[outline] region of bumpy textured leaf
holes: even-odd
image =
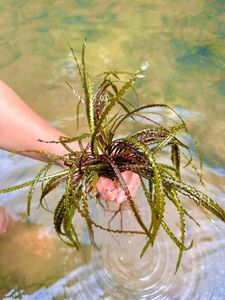
[[[78,214],[85,221],[91,242],[94,247],[98,248],[95,241],[95,230],[102,230],[106,233],[125,234],[140,234],[146,236],[146,242],[143,246],[141,257],[154,243],[161,228],[179,249],[179,253],[175,273],[179,268],[184,251],[189,250],[193,243],[186,245],[186,218],[191,219],[196,225],[200,226],[192,215],[183,205],[183,197],[187,197],[205,213],[207,218],[214,223],[212,215],[225,222],[225,211],[219,204],[197,189],[184,182],[182,178],[182,167],[191,167],[202,181],[201,171],[202,163],[200,151],[194,139],[190,142],[191,136],[183,119],[171,108],[165,104],[149,104],[138,107],[134,107],[129,91],[134,94],[138,105],[139,99],[134,84],[136,80],[142,77],[146,65],[135,72],[113,71],[107,71],[98,75],[92,80],[87,71],[85,55],[86,43],[85,39],[82,49],[81,57],[79,61],[73,48],[68,44],[73,56],[82,83],[84,95],[80,95],[71,84],[66,82],[78,101],[77,120],[80,106],[82,104],[86,114],[89,131],[74,137],[61,137],[56,141],[40,141],[46,143],[61,144],[65,149],[65,155],[60,155],[38,150],[28,150],[16,153],[24,154],[31,151],[52,161],[37,173],[34,179],[18,185],[0,190],[0,195],[30,186],[27,203],[29,215],[34,189],[39,182],[42,186],[40,200],[40,206],[48,211],[46,198],[64,183],[62,196],[57,200],[53,215],[53,221],[55,229],[60,239],[68,245],[80,249],[79,233],[74,224],[74,219]],[[114,181],[117,186],[122,188],[127,198],[125,204],[118,205],[111,213],[108,227],[96,222],[90,210],[89,201],[95,199],[103,209],[107,209],[107,204],[97,191],[97,183],[100,176],[106,177]],[[125,181],[122,175],[123,171],[132,171],[139,175],[147,206],[150,210],[149,219],[144,220],[138,208],[138,200],[132,198],[128,188],[129,182]],[[166,202],[172,202],[173,213],[179,217],[179,224],[178,233],[171,230],[172,226],[165,221],[166,209]],[[140,228],[129,230],[123,227],[123,209],[130,209],[132,213],[130,217],[135,218]],[[132,122],[132,132],[126,132],[126,136],[120,137],[116,136],[121,125],[126,125],[128,120]],[[60,161],[64,163],[66,170],[51,174],[47,174],[52,165]],[[110,227],[110,220],[120,217],[121,229]],[[162,163],[157,158],[162,155],[167,155],[171,163]],[[193,161],[196,153],[199,158],[199,166]],[[80,149],[75,150],[73,143],[77,143]],[[182,140],[188,138],[188,145]],[[166,146],[170,151],[165,152]],[[175,117],[171,118],[171,112]],[[159,117],[156,122],[155,116]],[[183,160],[187,161],[185,166]],[[189,148],[189,144],[194,146]]]

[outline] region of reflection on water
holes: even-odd
[[[200,222],[201,228],[188,221],[187,233],[188,244],[194,238],[194,248],[184,253],[181,266],[176,276],[174,274],[178,251],[176,247],[169,239],[164,232],[160,232],[155,247],[149,249],[141,260],[139,255],[146,237],[133,235],[112,235],[105,233],[96,230],[96,240],[102,251],[93,250],[87,242],[87,237],[81,220],[75,220],[80,234],[83,246],[83,252],[78,252],[62,244],[55,235],[52,224],[51,214],[36,209],[38,201],[37,194],[32,206],[32,218],[28,220],[25,213],[25,191],[21,194],[10,195],[4,202],[9,202],[18,215],[18,220],[7,236],[0,237],[0,296],[9,299],[118,299],[211,299],[215,294],[218,299],[223,299],[225,288],[223,284],[224,270],[221,266],[225,263],[225,241],[224,232],[210,222],[190,201],[186,201],[185,205],[191,213]],[[34,173],[36,167],[40,167],[42,163],[36,162],[31,172],[32,160],[28,158],[22,158],[2,152],[3,161],[14,161],[14,179],[26,176],[31,176],[29,172]],[[221,203],[225,195],[225,179],[208,170],[206,174],[208,191],[209,195],[216,195]],[[174,214],[173,206],[167,205],[167,223],[175,232],[179,227],[179,221]],[[135,229],[135,225],[132,221],[133,217],[130,211],[124,210],[123,215],[123,227],[131,230]],[[141,214],[148,221],[149,212],[143,201],[144,197],[139,193],[136,200]],[[107,223],[111,215],[104,212],[100,206],[96,210],[99,223]],[[196,185],[193,173],[185,171],[185,179]],[[56,192],[49,200],[50,208],[58,196]],[[115,227],[120,225],[120,219],[116,218],[111,225]],[[20,167],[21,163],[27,170],[28,174],[22,174]],[[223,224],[217,222],[218,227],[223,228]],[[13,171],[9,169],[6,177]]]
[[[220,0],[176,1],[155,0],[151,1],[101,1],[71,0],[65,1],[57,0],[39,1],[29,0],[8,1],[0,3],[0,35],[0,78],[9,84],[40,114],[67,134],[75,134],[75,111],[74,100],[64,82],[70,79],[80,90],[79,79],[74,73],[74,63],[61,33],[63,31],[75,49],[79,49],[84,36],[88,36],[88,63],[90,73],[94,75],[106,68],[134,70],[147,59],[151,63],[146,78],[141,80],[136,86],[143,103],[162,102],[177,108],[178,112],[182,114],[201,146],[207,167],[204,174],[207,184],[208,192],[224,206],[225,184],[224,176],[225,172],[225,108],[224,104],[225,88],[225,24],[224,20],[225,2]],[[185,254],[181,269],[175,277],[173,275],[176,258],[176,249],[162,236],[155,248],[149,251],[150,258],[143,269],[144,278],[138,275],[142,270],[134,266],[131,271],[129,259],[133,262],[132,251],[127,252],[126,261],[121,261],[115,254],[120,252],[110,235],[108,241],[118,252],[107,251],[107,243],[102,253],[91,253],[94,258],[90,261],[90,251],[84,235],[83,242],[86,250],[84,255],[62,245],[54,235],[52,224],[51,215],[35,209],[37,203],[33,203],[32,215],[29,223],[25,215],[26,205],[26,191],[19,191],[16,193],[2,196],[0,202],[12,207],[17,215],[17,223],[8,236],[0,237],[0,298],[4,297],[10,299],[20,298],[27,294],[32,295],[28,299],[129,299],[150,299],[184,299],[224,299],[225,292],[223,267],[225,254],[223,232],[211,224],[202,215],[201,229],[191,224],[188,235],[196,241],[195,247]],[[40,168],[41,163],[0,152],[1,185],[11,185],[30,178]],[[135,276],[145,279],[137,287],[129,276]],[[126,238],[123,245],[125,249],[134,249],[138,240],[132,240],[133,246],[126,246]],[[196,184],[190,173],[186,173],[185,178]],[[80,131],[84,130],[86,124],[82,121]],[[140,266],[142,262],[137,258],[136,265]],[[140,286],[144,290],[141,297],[139,291]],[[104,253],[112,255],[109,261]],[[84,225],[79,224],[81,233]],[[193,207],[193,214],[199,215]]]

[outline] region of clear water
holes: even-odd
[[[64,83],[66,79],[79,84],[70,53],[62,36],[61,31],[65,34],[75,49],[79,50],[84,36],[88,37],[88,53],[87,58],[90,74],[95,74],[107,68],[134,70],[147,59],[151,64],[146,77],[137,86],[143,103],[166,103],[174,107],[185,119],[202,148],[204,157],[204,177],[208,193],[224,206],[225,192],[225,102],[225,2],[221,0],[165,1],[161,0],[149,1],[125,1],[47,0],[43,1],[25,0],[0,0],[0,78],[6,82],[41,115],[65,133],[71,135],[76,134],[75,123],[75,107],[70,92]],[[138,259],[138,244],[138,239],[118,236],[119,244],[109,236],[102,252],[96,254],[88,245],[83,226],[78,220],[84,246],[83,254],[62,245],[54,235],[50,216],[37,208],[34,202],[31,219],[28,220],[25,213],[26,201],[26,191],[2,196],[0,202],[11,207],[17,216],[17,224],[7,236],[0,238],[0,298],[7,299],[182,299],[225,299],[225,248],[224,225],[218,223],[222,231],[212,224],[194,208],[190,207],[195,215],[201,219],[201,229],[190,224],[188,236],[196,241],[193,249],[185,253],[181,270],[174,277],[174,267],[177,251],[162,234],[155,248],[150,251],[143,262]],[[23,158],[1,151],[0,156],[1,186],[15,184],[32,177],[42,164],[27,158]],[[190,173],[185,173],[186,179],[197,185]],[[86,127],[83,121],[81,130]],[[51,200],[56,200],[57,194]]]

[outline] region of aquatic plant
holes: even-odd
[[[60,143],[67,151],[66,155],[61,156],[38,150],[29,150],[45,156],[51,160],[45,167],[40,170],[33,180],[24,183],[16,186],[0,190],[1,194],[29,186],[27,209],[28,215],[30,215],[31,202],[36,185],[42,183],[40,206],[46,209],[46,196],[64,183],[65,189],[54,211],[54,224],[56,232],[65,243],[80,250],[80,244],[78,234],[73,222],[74,214],[79,214],[85,220],[92,245],[98,248],[95,241],[94,232],[95,227],[113,233],[142,234],[147,238],[141,254],[142,257],[149,246],[153,246],[160,228],[162,228],[180,250],[175,271],[179,268],[183,252],[193,245],[186,245],[186,217],[198,224],[197,222],[185,208],[183,202],[183,196],[187,197],[206,213],[210,212],[221,220],[225,222],[225,211],[213,200],[198,190],[183,181],[181,175],[181,163],[186,160],[185,167],[191,166],[197,170],[192,158],[192,148],[182,141],[184,136],[190,137],[186,124],[176,112],[165,104],[151,104],[140,106],[135,106],[126,98],[132,94],[138,101],[138,97],[134,85],[137,79],[142,77],[147,65],[146,63],[134,73],[121,71],[108,71],[100,74],[91,80],[87,71],[85,60],[85,49],[86,41],[83,43],[81,61],[78,60],[72,47],[70,46],[83,87],[84,96],[80,96],[74,87],[67,83],[77,99],[78,105],[77,113],[79,118],[79,110],[80,104],[85,108],[89,132],[72,138],[60,137],[58,141],[41,141],[48,143]],[[126,230],[121,223],[121,228],[104,227],[91,216],[89,200],[95,198],[98,203],[102,203],[102,198],[95,188],[100,175],[116,181],[123,190],[127,198],[126,202],[119,205],[113,213],[112,219],[117,216],[118,212],[122,213],[124,205],[131,210],[140,228],[136,230]],[[150,226],[146,225],[138,209],[138,200],[134,201],[121,173],[128,170],[140,175],[141,185],[146,199],[146,203],[150,208],[151,214],[149,218]],[[169,226],[165,219],[167,201],[171,202],[179,217],[180,223],[180,237],[176,235]],[[122,124],[136,122],[140,123],[140,130],[121,137],[118,134]],[[63,171],[48,175],[49,169],[61,160],[67,168]],[[169,159],[170,163],[162,163],[159,159],[160,152]],[[80,146],[80,151],[74,151],[70,144],[74,142],[78,142]],[[196,146],[196,153],[200,153]],[[178,138],[179,133],[184,134]],[[201,181],[201,170],[199,176]]]

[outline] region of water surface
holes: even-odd
[[[175,108],[184,118],[193,134],[198,140],[203,152],[205,166],[204,173],[208,193],[224,206],[225,196],[225,129],[225,24],[224,20],[225,2],[221,0],[173,1],[153,0],[124,1],[48,0],[44,1],[24,0],[7,0],[0,3],[0,79],[8,83],[33,109],[59,129],[69,135],[76,134],[74,100],[64,80],[69,80],[81,90],[71,54],[62,35],[62,31],[79,54],[83,37],[88,37],[87,60],[90,74],[94,75],[106,69],[117,69],[136,70],[141,63],[150,61],[150,66],[145,78],[136,85],[143,103],[166,103]],[[11,299],[62,299],[71,297],[77,299],[121,299],[141,298],[136,286],[136,293],[120,277],[124,270],[112,278],[102,267],[102,256],[99,264],[93,265],[91,258],[91,250],[84,235],[82,239],[85,251],[83,255],[61,244],[54,235],[51,222],[51,216],[33,208],[30,220],[25,216],[26,198],[26,191],[22,191],[1,197],[1,203],[11,206],[18,218],[18,223],[9,235],[0,239],[0,298]],[[198,246],[185,255],[181,272],[175,277],[171,256],[176,249],[170,250],[170,245],[161,238],[152,255],[153,264],[149,271],[152,277],[146,276],[146,285],[142,292],[143,299],[169,299],[225,299],[224,270],[225,255],[224,244],[224,225],[220,224],[222,231],[215,227],[201,215],[202,228],[191,227],[190,232],[199,242]],[[0,157],[1,185],[15,184],[32,177],[43,164],[31,160],[2,152]],[[191,174],[187,173],[185,178],[197,185]],[[166,253],[161,265],[157,264],[161,259],[160,253]],[[86,126],[83,119],[80,130],[84,130]],[[117,281],[121,283],[115,287]]]

